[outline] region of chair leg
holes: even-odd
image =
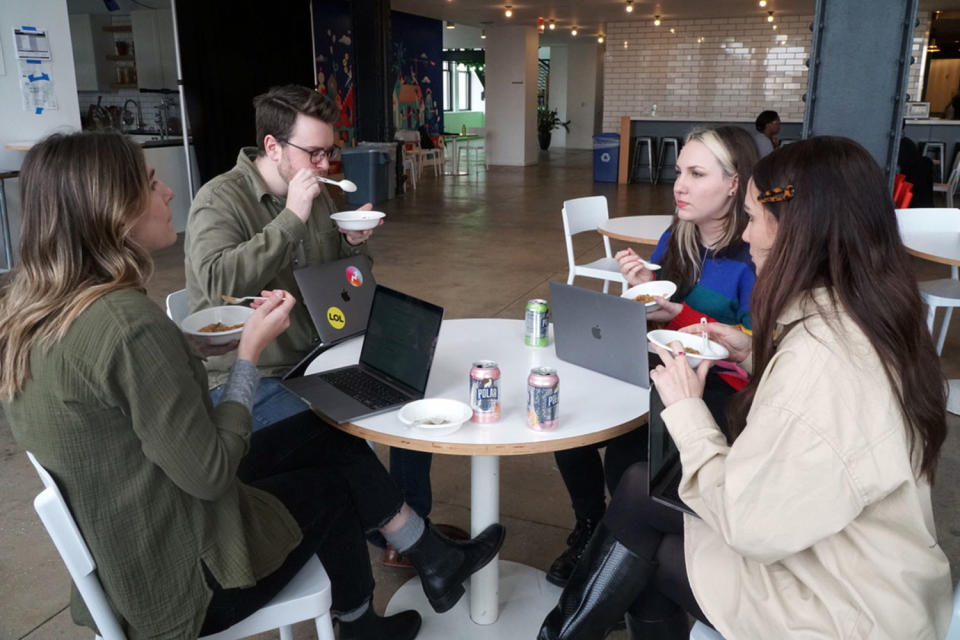
[[[332,622],[331,615],[327,613],[322,616],[316,618],[315,622],[318,640],[335,640]]]
[[[609,285],[610,281],[604,278],[603,283],[603,293],[606,294],[609,292]]]
[[[938,340],[937,343],[937,355],[941,354],[944,346],[946,334],[951,318],[953,307],[946,307],[945,311],[945,315],[942,322]]]
[[[279,628],[280,640],[293,640],[293,636],[292,627],[288,625],[284,625]]]
[[[936,306],[928,304],[927,323],[928,330],[933,336],[934,330],[934,323],[936,310]]]
[[[572,269],[569,273],[567,281],[568,286],[569,285],[573,285],[575,275],[573,270]]]

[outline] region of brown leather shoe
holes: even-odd
[[[470,540],[470,534],[466,531],[456,526],[448,524],[444,524],[434,524],[434,529],[443,535],[453,540]]]
[[[405,555],[399,553],[396,549],[389,545],[385,548],[382,560],[382,565],[390,567],[404,569],[414,569],[413,565]]]

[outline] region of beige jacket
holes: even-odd
[[[786,309],[778,321],[783,325],[804,319],[786,335],[762,376],[744,431],[730,448],[701,399],[677,401],[661,415],[680,450],[683,470],[679,496],[703,519],[685,515],[685,554],[690,584],[703,612],[727,640],[756,638],[942,640],[951,614],[952,586],[948,562],[937,541],[928,482],[916,477],[911,467],[903,415],[873,347],[848,314],[832,305],[825,289],[819,289]]]

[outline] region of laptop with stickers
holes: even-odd
[[[376,286],[369,259],[365,256],[359,255],[327,263],[312,265],[295,270],[294,274],[304,303],[313,321],[322,345],[328,346],[365,331]]]

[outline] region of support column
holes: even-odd
[[[391,17],[389,0],[352,0],[354,48],[354,78],[356,94],[356,133],[358,141],[390,141],[393,135],[392,110],[389,77],[391,66]]]
[[[518,166],[536,164],[538,156],[538,145],[536,137],[537,72],[538,35],[535,26],[506,26],[489,28],[486,43],[485,67],[486,87],[485,117],[486,129],[485,152],[488,164]]]
[[[891,185],[895,174],[911,55],[913,32],[917,16],[918,0],[817,0],[814,21],[803,132],[804,138],[816,135],[841,135],[855,139],[869,151],[887,174]]]

